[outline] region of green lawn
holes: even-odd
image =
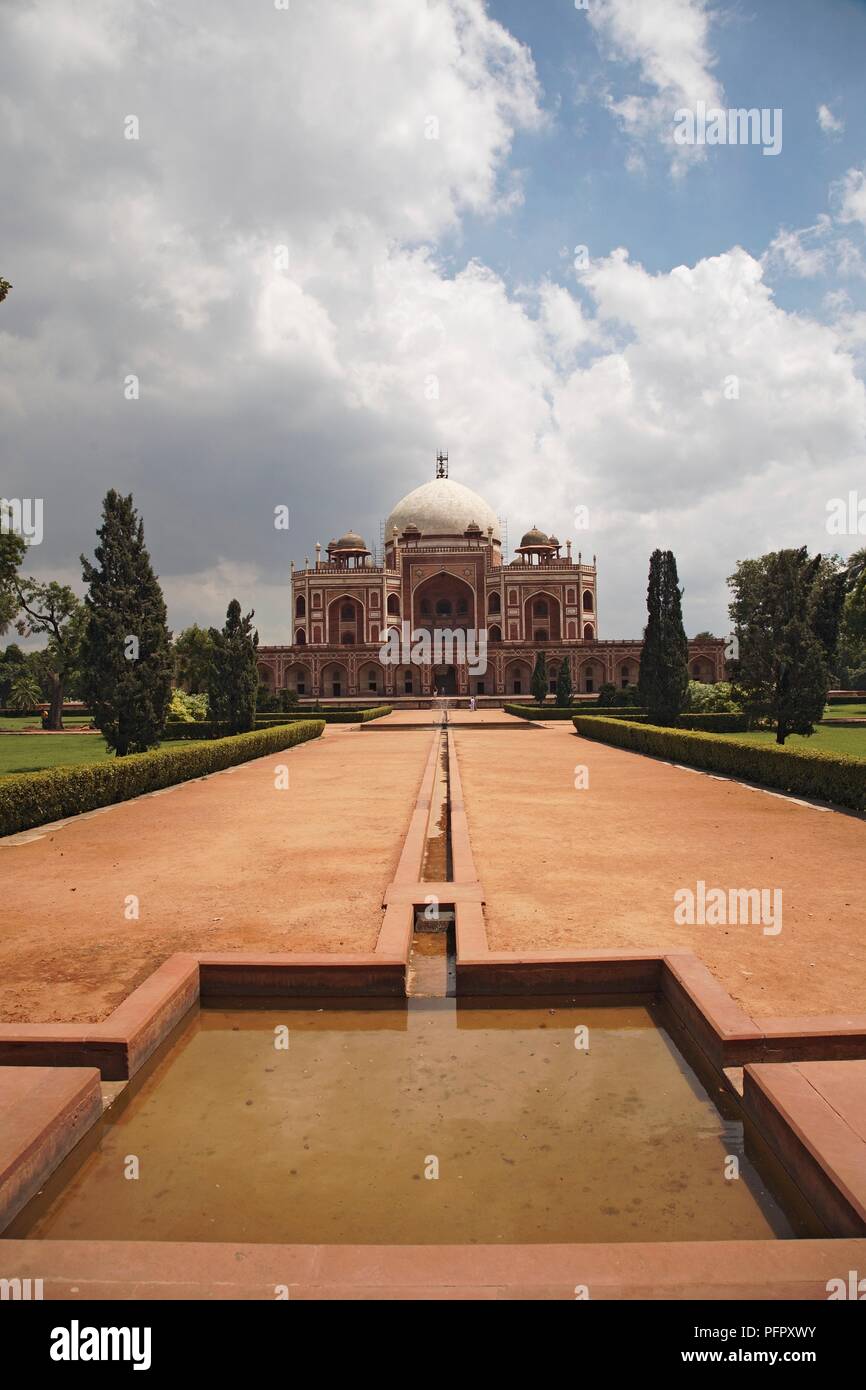
[[[862,702],[845,702],[840,704],[829,705],[825,707],[824,718],[846,718],[856,716],[866,717],[866,703]]]
[[[49,768],[78,764],[99,762],[110,756],[103,737],[96,735],[60,734],[5,737],[0,735],[0,775],[17,772],[29,772]],[[182,740],[169,740],[159,746],[164,748],[188,745]]]
[[[799,751],[817,751],[829,753],[839,753],[866,759],[866,725],[861,728],[834,728],[828,725],[820,725],[813,736],[789,735],[785,742],[784,748]],[[775,735],[772,731],[720,735],[740,741],[757,744],[775,744]]]

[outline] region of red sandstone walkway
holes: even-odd
[[[866,1013],[866,822],[853,816],[814,808],[576,737],[568,724],[548,724],[530,736],[495,732],[476,737],[470,729],[454,730],[473,853],[485,891],[487,932],[491,950],[566,948],[687,948],[693,950],[752,1016]],[[673,919],[675,889],[696,886],[697,879],[726,888],[782,888],[783,926],[779,936],[763,936],[760,925],[677,926]],[[589,789],[574,790],[575,765],[588,767]]]
[[[0,842],[0,1018],[5,1021],[99,1021],[171,953],[184,950],[321,951],[371,951],[379,934],[383,890],[393,876],[429,752],[431,733],[421,729],[376,739],[350,726],[333,726],[317,741],[68,822],[62,827]],[[281,763],[289,769],[289,790],[275,790],[273,769]],[[140,920],[125,920],[125,899],[134,893],[140,900]]]

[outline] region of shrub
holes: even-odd
[[[730,682],[706,683],[689,680],[685,709],[686,713],[704,713],[739,712],[742,708],[732,697],[732,688]]]
[[[10,774],[0,779],[0,834],[6,835],[125,800],[273,753],[322,735],[324,722],[309,720],[286,727],[256,731],[187,748],[166,748],[90,764],[82,764],[29,773]]]
[[[582,736],[640,753],[658,757],[829,802],[857,811],[866,811],[866,760],[843,755],[794,750],[773,744],[755,745],[703,732],[664,728],[637,722],[578,715],[573,720],[576,731]]]
[[[208,696],[204,693],[190,694],[176,687],[172,692],[168,715],[168,721],[179,721],[190,722],[194,720],[206,720],[208,716]]]

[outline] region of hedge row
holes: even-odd
[[[297,713],[288,714],[280,718],[290,722],[306,719],[311,717],[322,720],[326,723],[365,723],[388,715],[393,712],[392,707],[384,705],[375,707],[354,710],[325,708]]]
[[[866,759],[814,751],[795,751],[775,744],[755,745],[703,732],[670,729],[633,722],[578,715],[573,720],[577,734],[639,753],[662,758],[772,787],[783,791],[827,801],[857,811],[866,811]]]
[[[748,715],[741,712],[721,712],[691,713],[687,712],[679,716],[677,728],[686,730],[722,733],[747,732],[751,724]]]
[[[647,718],[646,711],[624,707],[589,706],[589,708],[507,704],[503,707],[507,713],[530,720],[549,719],[554,720],[573,719],[578,708],[582,717],[622,719],[632,722],[645,722]],[[679,716],[678,727],[684,729],[731,733],[747,731],[750,722],[745,714],[736,712],[718,712],[714,713],[686,713]]]
[[[503,707],[506,713],[528,720],[561,720],[573,718],[575,707],[540,706],[536,704],[531,705],[525,704],[514,704],[506,703]]]
[[[0,835],[7,835],[141,795],[279,751],[322,735],[324,722],[312,720],[279,729],[263,730],[210,741],[205,745],[186,748],[166,748],[92,764],[82,764],[29,773],[10,774],[0,778]]]
[[[228,737],[228,726],[223,722],[204,720],[185,721],[181,720],[168,720],[165,726],[165,731],[163,736],[165,740],[211,740]]]
[[[5,707],[0,707],[0,718],[31,718],[40,719],[48,706],[38,708],[22,710]],[[77,708],[63,708],[62,713],[63,718],[92,718],[92,712],[88,709],[81,709]]]

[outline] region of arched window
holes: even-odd
[[[388,596],[387,605],[388,614],[399,615],[400,611],[400,604],[399,597],[393,593]]]
[[[584,639],[589,640],[594,639],[594,629],[592,624],[586,624],[584,627]]]
[[[497,641],[497,642],[502,640],[502,634],[501,629],[498,625],[494,625],[488,629],[488,641]]]
[[[344,633],[341,638],[341,644],[346,645],[354,645],[354,635],[350,633]]]
[[[354,605],[350,603],[346,603],[341,606],[340,616],[342,621],[354,622],[355,618],[355,612]]]
[[[468,612],[468,602],[464,597],[458,600],[457,610],[459,615],[466,615]]]
[[[547,601],[544,599],[539,599],[534,602],[533,609],[534,616],[539,617],[544,617],[548,616],[549,610]]]
[[[300,628],[297,632],[295,641],[297,645],[306,645],[306,634],[304,629]]]
[[[430,603],[428,599],[422,599],[420,603],[420,611],[423,616],[429,616],[431,612]]]
[[[594,602],[592,590],[585,590],[583,594],[583,609],[587,612],[594,612]]]
[[[497,592],[495,592],[490,595],[489,602],[489,613],[501,613],[501,595]]]
[[[306,616],[305,596],[299,595],[296,600],[296,616],[301,618]]]
[[[546,629],[540,629],[535,632],[534,637],[534,641],[544,642],[548,640],[548,633]]]
[[[446,599],[440,599],[436,601],[436,615],[449,616],[452,614],[452,604],[450,600]]]

